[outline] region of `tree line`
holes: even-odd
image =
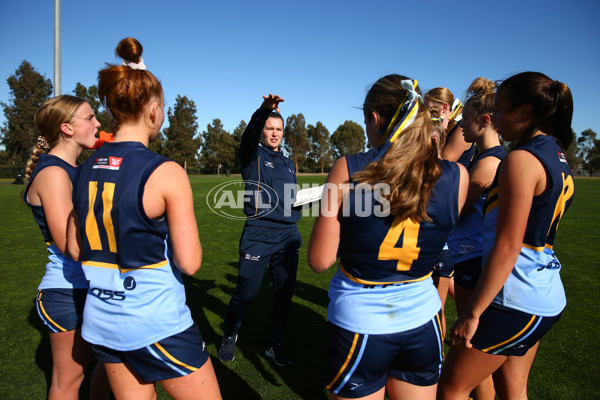
[[[169,107],[167,112],[168,126],[163,129],[156,141],[150,144],[150,149],[175,161],[187,169],[211,169],[220,173],[224,170],[239,169],[238,149],[246,123],[243,119],[232,132],[226,131],[219,119],[215,119],[199,133],[195,102],[185,96],[177,95],[174,107]],[[51,81],[36,71],[29,62],[24,61],[7,80],[10,92],[8,102],[0,101],[6,120],[0,130],[0,143],[5,147],[0,152],[0,165],[16,165],[20,170],[25,165],[37,140],[38,133],[34,121],[35,112],[44,101],[51,97],[53,89]],[[289,115],[286,120],[282,146],[285,153],[294,163],[297,171],[309,170],[319,172],[326,172],[336,159],[345,155],[358,153],[365,150],[365,134],[362,126],[348,119],[331,134],[321,122],[307,125],[303,113]],[[567,158],[572,169],[582,168],[593,174],[600,169],[600,139],[593,130],[587,129],[580,134],[567,151]],[[98,90],[95,85],[87,87],[78,82],[72,93],[86,100],[95,112],[103,130],[108,131],[110,118],[98,99]]]
[[[161,131],[156,141],[150,144],[150,149],[175,161],[187,169],[212,169],[220,172],[226,169],[239,169],[239,156],[238,151],[242,134],[247,125],[243,119],[231,133],[225,130],[220,119],[214,119],[203,131],[199,131],[196,114],[197,110],[194,101],[185,96],[178,95],[175,100],[175,105],[167,109],[168,126]],[[11,163],[20,167],[24,166],[39,135],[34,122],[34,114],[43,102],[51,97],[53,89],[51,81],[36,71],[29,62],[23,61],[16,71],[7,80],[10,92],[9,101],[0,103],[3,108],[6,121],[0,129],[0,140],[5,149],[0,152],[0,164],[6,165]],[[306,169],[323,172],[330,168],[334,160],[344,155],[357,153],[365,149],[365,135],[362,126],[352,121],[346,121],[331,134],[321,122],[307,125],[304,116],[300,113],[290,115],[286,121],[282,147],[287,156],[292,159],[298,171]],[[101,125],[100,130],[109,131],[110,117],[99,102],[97,85],[87,87],[78,82],[72,94],[86,100],[94,111]]]

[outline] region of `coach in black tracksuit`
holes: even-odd
[[[258,293],[267,264],[272,276],[274,295],[272,312],[271,336],[265,354],[273,358],[278,367],[292,363],[283,350],[282,342],[288,320],[298,265],[298,254],[302,241],[296,223],[300,217],[300,211],[291,207],[296,189],[296,178],[294,163],[282,154],[279,149],[283,133],[283,119],[279,113],[278,104],[284,100],[278,96],[269,94],[259,109],[253,114],[249,123],[242,136],[240,148],[240,154],[242,173],[246,188],[246,194],[244,211],[247,218],[240,240],[239,274],[236,288],[230,301],[225,322],[223,342],[219,351],[219,356],[222,361],[232,361],[234,357],[235,344],[242,321],[251,303]]]

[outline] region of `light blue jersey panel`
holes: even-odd
[[[572,201],[574,190],[572,174],[563,151],[555,138],[539,134],[516,149],[529,151],[539,159],[548,173],[548,189],[543,193],[533,198],[521,250],[513,269],[502,289],[493,301],[497,304],[539,316],[556,316],[566,307],[566,298],[564,288],[560,278],[561,265],[553,250],[554,239],[560,219]],[[484,251],[483,260],[484,266],[495,241],[498,201],[502,194],[498,186],[499,171],[494,181],[485,206],[484,228],[483,235]]]
[[[353,281],[345,276],[339,267],[330,284],[329,291],[330,302],[328,308],[328,320],[334,324],[350,331],[365,334],[385,334],[401,332],[416,328],[430,321],[439,311],[441,307],[441,301],[431,278],[415,282],[368,286]]]
[[[87,288],[87,283],[80,263],[75,261],[70,257],[66,256],[60,252],[56,245],[53,243],[47,245],[48,256],[49,262],[45,265],[46,272],[37,290],[48,289],[83,289]]]
[[[523,247],[512,272],[499,295],[494,299],[494,303],[540,316],[556,316],[566,307],[566,298],[564,288],[559,274],[561,266],[552,249],[544,248],[541,252]]]
[[[82,335],[85,340],[91,343],[122,351],[127,351],[141,348],[183,331],[193,324],[191,314],[185,302],[185,293],[180,271],[165,260],[157,265],[146,268],[137,268],[122,273],[116,268],[106,268],[110,265],[83,262],[83,269],[90,282],[90,287],[87,297],[84,312]]]

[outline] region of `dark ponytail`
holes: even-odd
[[[571,128],[573,109],[573,101],[571,92],[568,86],[561,82],[553,80],[540,72],[523,72],[507,79],[499,86],[498,91],[502,93],[514,108],[526,103],[531,105],[534,115],[534,120],[530,130],[540,130],[556,138],[566,151],[573,139],[573,132]]]

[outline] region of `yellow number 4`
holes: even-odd
[[[420,224],[410,219],[399,221],[397,216],[379,248],[378,260],[398,260],[397,267],[397,271],[405,271],[410,270],[412,264],[419,256],[420,249],[417,245]],[[396,247],[402,235],[403,235],[402,243],[402,247]]]

